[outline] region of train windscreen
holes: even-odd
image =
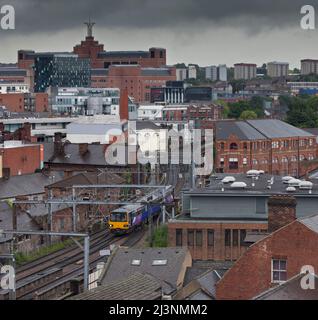
[[[110,220],[110,221],[117,222],[123,222],[127,221],[127,218],[126,213],[111,213]]]

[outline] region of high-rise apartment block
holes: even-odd
[[[274,61],[276,62],[269,62],[267,65],[267,75],[270,77],[287,77],[289,72],[289,63],[285,62],[278,62]]]
[[[308,59],[304,59],[306,60],[301,60],[301,74],[304,75],[314,74],[318,74],[318,60]]]
[[[245,80],[249,80],[255,78],[256,78],[256,72],[257,66],[256,64],[244,63],[239,63],[234,65],[234,79],[237,80],[243,79]]]

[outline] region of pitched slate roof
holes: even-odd
[[[161,284],[159,280],[152,276],[148,274],[144,274],[136,272],[136,273],[129,275],[127,278],[125,277],[118,281],[103,285],[92,290],[83,293],[73,297],[69,300],[157,300],[162,297]]]
[[[17,176],[10,177],[8,180],[0,179],[0,199],[7,199],[14,198],[18,196],[23,196],[40,194],[45,192],[45,186],[49,185],[53,181],[57,181],[62,179],[62,173],[58,172],[54,172],[54,180],[53,179],[53,175],[50,176],[39,173]]]
[[[219,140],[227,140],[231,135],[235,135],[241,140],[259,140],[280,138],[299,137],[311,137],[315,135],[306,131],[293,126],[285,122],[279,120],[271,119],[262,119],[260,120],[234,121],[221,121],[217,122],[216,127],[216,138]]]
[[[300,129],[289,124],[283,121],[272,119],[266,119],[264,120],[247,120],[246,122],[254,128],[260,132],[268,138],[276,138],[301,137],[309,137],[313,135],[309,133],[304,130]]]
[[[300,282],[303,276],[303,275],[299,274],[290,279],[284,283],[276,287],[270,289],[255,297],[253,300],[318,300],[318,289],[312,290],[305,290],[301,288]],[[315,286],[317,289],[318,282],[318,278],[315,274]]]
[[[216,138],[219,140],[225,140],[229,139],[230,136],[233,135],[237,136],[240,140],[264,140],[267,138],[258,131],[252,127],[246,122],[242,121],[221,121],[216,123]]]
[[[74,185],[80,185],[103,184],[122,184],[126,181],[118,175],[114,173],[108,172],[94,173],[96,172],[82,172],[80,173],[75,175],[59,181],[50,185],[48,185],[48,188],[69,188],[73,186]]]
[[[122,248],[118,248],[106,270],[104,275],[101,281],[103,285],[107,284],[113,281],[119,281],[124,278],[128,277],[136,272],[149,274],[153,276],[157,279],[168,284],[165,286],[169,291],[169,285],[171,289],[176,289],[180,284],[178,283],[180,272],[182,271],[182,267],[189,253],[186,248],[170,248],[146,248],[142,249]],[[153,265],[153,260],[167,260],[166,265]],[[132,260],[140,260],[140,265],[132,265]]]

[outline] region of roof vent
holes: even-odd
[[[255,177],[259,175],[261,173],[257,170],[249,170],[249,172],[248,170],[246,174],[247,176],[248,177]]]
[[[222,183],[234,183],[236,181],[235,177],[231,176],[227,176],[223,178]]]
[[[239,189],[243,189],[247,188],[247,184],[243,182],[235,182],[231,184],[231,188]]]
[[[299,188],[303,190],[311,190],[313,187],[313,183],[309,181],[301,181],[299,184]]]
[[[288,184],[288,181],[295,178],[292,178],[294,177],[289,176],[284,176],[282,179],[283,183]]]
[[[288,185],[291,187],[299,187],[299,186],[301,182],[301,180],[295,179],[291,179],[288,181]]]

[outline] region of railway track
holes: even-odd
[[[31,263],[30,269],[28,269],[28,264],[24,265],[17,274],[16,293],[16,299],[32,299],[33,295],[40,289],[46,286],[52,285],[56,282],[64,281],[69,282],[73,276],[71,272],[75,272],[76,270],[83,269],[83,251],[75,245],[66,250],[64,249],[59,252],[53,253],[45,257],[37,259]],[[99,251],[105,248],[114,242],[119,241],[115,237],[105,230],[101,230],[93,235],[90,244],[90,262],[94,263],[90,267],[95,267],[93,258],[101,260],[102,259],[99,255]],[[7,300],[9,297],[9,291],[3,290],[0,293],[0,300]]]
[[[60,250],[42,257],[25,264],[18,268],[17,267],[17,272],[16,277],[17,281],[21,280],[35,273],[40,272],[49,268],[55,265],[57,261],[63,260],[65,258],[70,258],[76,256],[83,251],[75,244],[71,246]],[[107,230],[103,229],[93,234],[90,238],[90,244],[91,246],[103,240],[107,234]]]

